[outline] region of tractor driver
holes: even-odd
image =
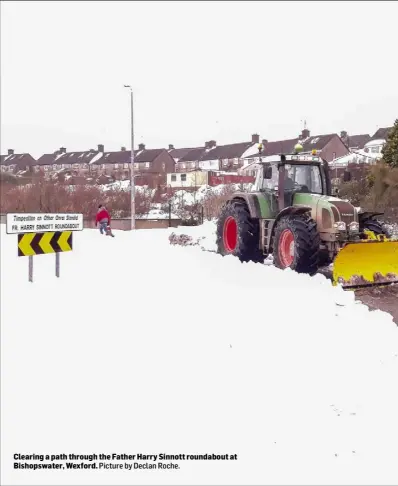
[[[285,169],[285,191],[292,191],[295,187],[295,182],[290,177],[287,169]]]

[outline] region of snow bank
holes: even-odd
[[[389,314],[370,310],[354,299],[354,294],[334,287],[322,276],[311,277],[252,263],[242,264],[235,258],[202,251],[197,247],[169,246],[168,237],[173,230],[115,231],[115,239],[101,236],[97,230],[87,230],[74,234],[74,251],[61,255],[61,279],[54,277],[54,254],[34,257],[34,284],[27,282],[28,258],[17,257],[17,236],[5,234],[4,224],[1,229],[2,484],[280,484],[397,484],[398,430],[398,329]],[[13,469],[13,453],[64,453],[190,454],[238,454],[238,461],[179,461],[179,470],[87,471],[52,470],[29,472]],[[187,228],[193,233],[211,234],[215,226],[208,222],[203,228]]]
[[[168,212],[163,211],[160,209],[152,209],[146,214],[136,215],[137,220],[138,219],[156,219],[158,220],[163,219],[179,219],[179,217],[173,213],[169,214]]]
[[[220,185],[214,186],[202,185],[197,191],[189,192],[191,191],[180,190],[176,191],[171,199],[171,201],[174,207],[179,207],[191,205],[202,202],[205,199],[210,196],[217,195],[221,194],[227,190],[231,189],[235,191],[241,190],[241,184],[233,184],[229,185],[221,184]],[[249,191],[253,184],[247,183],[249,184],[243,184],[243,191]]]

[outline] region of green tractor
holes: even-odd
[[[263,262],[267,256],[273,255],[274,265],[282,269],[290,268],[300,273],[315,274],[319,269],[333,263],[333,284],[341,283],[344,288],[349,288],[398,282],[398,242],[389,240],[376,216],[383,213],[359,212],[353,205],[332,195],[328,163],[317,155],[295,154],[260,157],[259,162],[250,166],[257,172],[252,192],[236,192],[231,196],[222,209],[217,225],[217,240],[218,252],[222,255],[234,255],[244,262]],[[346,171],[344,181],[350,181],[351,175]]]

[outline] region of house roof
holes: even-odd
[[[248,142],[238,143],[226,145],[221,145],[214,148],[205,153],[200,159],[201,161],[221,159],[227,159],[240,158],[246,151],[249,147],[253,146],[253,142]]]
[[[93,164],[121,164],[130,163],[131,159],[131,151],[116,151],[112,152],[106,152],[103,157],[98,160],[93,162]],[[134,151],[135,156],[138,152],[139,151]]]
[[[282,154],[292,153],[296,144],[297,144],[299,139],[295,137],[295,139],[282,140],[278,141],[268,142],[265,144],[263,144],[263,148],[262,155],[265,156],[274,155],[284,153]]]
[[[269,142],[263,144],[263,150],[261,154],[263,156],[269,156],[281,154],[290,154],[294,152],[294,148],[296,144],[300,143],[300,138],[296,137],[298,138],[277,141]],[[313,150],[321,151],[334,137],[339,137],[335,132],[334,134],[318,135],[309,137],[304,141],[301,142],[303,148],[303,152],[310,152]],[[256,154],[246,158],[253,158]]]
[[[390,131],[394,127],[388,127],[386,128],[379,128],[371,138],[371,140],[382,139],[387,140],[388,135]]]
[[[190,151],[195,150],[195,148],[178,148],[180,149],[175,149],[169,150],[169,154],[175,159],[180,159],[186,156]]]
[[[35,163],[35,159],[29,154],[25,153],[21,154],[1,155],[0,161],[0,165],[6,166],[15,165],[23,166],[32,165]]]
[[[75,164],[90,163],[95,156],[101,152],[94,151],[87,151],[81,152],[70,152],[64,153],[44,154],[37,160],[36,164],[42,166],[47,165],[51,165],[55,163],[60,164]]]
[[[206,153],[206,149],[203,147],[199,147],[201,148],[197,148],[191,149],[183,156],[177,161],[179,162],[190,162],[200,160],[202,156]]]
[[[104,152],[106,153],[103,156],[97,160],[92,161],[93,164],[125,164],[131,162],[131,150],[127,151]],[[137,163],[153,162],[158,156],[164,152],[168,152],[164,149],[147,149],[143,150],[134,150],[134,162]]]
[[[352,147],[357,147],[358,149],[362,149],[365,145],[371,138],[369,134],[364,134],[360,135],[354,135],[352,136],[348,135],[347,137],[347,141],[349,148]]]
[[[153,162],[158,156],[164,152],[168,152],[164,149],[150,149],[146,150],[146,149],[140,152],[139,152],[137,156],[135,156],[135,162],[139,163],[146,162]]]

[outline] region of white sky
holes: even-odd
[[[397,2],[130,2],[18,2],[1,2],[1,153],[10,148],[36,156],[53,152],[63,145],[70,151],[87,150],[102,142],[107,150],[119,150],[122,145],[130,147],[130,114],[129,93],[122,84],[133,84],[135,94],[135,144],[145,143],[147,148],[165,147],[172,142],[175,147],[202,146],[206,140],[215,139],[219,144],[246,141],[256,132],[270,141],[298,136],[305,118],[312,135],[347,130],[350,134],[373,133],[378,127],[391,126],[398,115]]]

